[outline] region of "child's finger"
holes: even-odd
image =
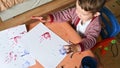
[[[71,44],[75,44],[69,40],[68,43]]]
[[[64,49],[69,49],[70,48],[69,45],[64,45]]]
[[[42,22],[46,22],[47,21],[43,19],[43,17],[32,16],[31,19],[36,19]]]
[[[44,18],[42,17],[32,16],[31,19],[35,19],[42,20]]]
[[[71,47],[69,45],[65,45],[64,48],[64,49],[67,54],[72,52]]]
[[[71,52],[70,54],[70,58],[72,58],[75,52]]]

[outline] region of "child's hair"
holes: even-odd
[[[80,7],[86,11],[91,11],[89,12],[95,13],[99,11],[100,11],[100,10],[104,5],[106,1],[107,0],[78,0],[78,5],[79,3]]]

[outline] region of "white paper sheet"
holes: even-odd
[[[30,54],[31,52],[33,57],[34,55],[34,57],[38,62],[39,60],[39,63],[43,65],[44,68],[56,68],[57,65],[63,60],[66,55],[63,49],[63,45],[67,45],[68,43],[66,42],[54,33],[41,23],[36,26],[30,31],[25,35],[24,36],[21,40],[23,41],[21,42],[25,44],[22,44],[27,47],[30,52]]]
[[[25,25],[21,25],[19,26],[18,26],[8,29],[1,31],[0,32],[0,68],[27,68],[32,65],[35,64],[35,61],[30,54],[30,52],[24,48],[25,47],[21,45],[19,40],[21,39],[23,35],[27,33],[27,31]]]

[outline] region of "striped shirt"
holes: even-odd
[[[83,35],[81,32],[80,36],[82,37],[82,41],[80,43],[79,41],[80,48],[81,46],[81,51],[87,50],[88,49],[92,49],[90,48],[94,47],[95,43],[96,45],[96,40],[100,33],[101,29],[101,23],[100,25],[101,21],[99,16],[97,17],[95,17],[92,19],[91,20],[87,27],[86,28],[85,32],[84,33]],[[70,24],[73,25],[74,28],[76,28],[80,20],[80,19],[77,15],[75,11],[76,11],[76,8],[70,8],[65,10],[52,13],[50,15],[51,20],[55,22],[55,21],[59,22],[63,22],[70,21]]]

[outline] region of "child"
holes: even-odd
[[[44,23],[48,22],[52,23],[57,22],[70,22],[70,23],[75,29],[79,34],[82,39],[83,40],[78,43],[73,44],[69,45],[67,45],[64,47],[67,53],[71,52],[75,52],[79,51],[81,52],[85,50],[90,49],[96,44],[96,40],[99,35],[99,34],[101,30],[100,17],[99,18],[100,13],[101,12],[99,12],[102,7],[104,6],[105,2],[105,0],[76,0],[76,7],[67,9],[62,11],[60,11],[53,13],[50,14],[42,17],[39,17],[33,16],[32,19],[37,19]]]

